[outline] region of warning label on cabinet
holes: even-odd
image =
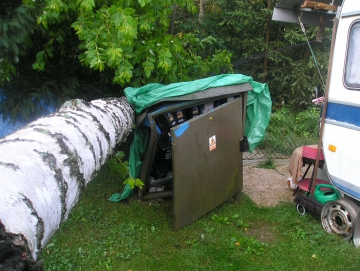
[[[209,145],[210,151],[214,150],[216,147],[216,137],[215,135],[209,138]]]

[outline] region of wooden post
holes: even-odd
[[[173,6],[173,9],[171,17],[171,21],[170,25],[169,34],[174,35],[174,28],[176,16],[176,10],[177,6],[175,3]]]
[[[199,21],[201,25],[202,23],[202,19],[205,13],[205,2],[204,0],[200,0],[199,7]]]
[[[265,51],[266,53],[268,52],[268,48],[270,36],[270,14],[268,17],[268,20],[266,24],[266,32],[265,41],[266,47]],[[267,55],[265,55],[264,62],[263,75],[264,73],[262,82],[265,83],[266,81],[266,75],[267,71],[268,59]],[[270,10],[271,4],[271,0],[268,0],[267,8]]]

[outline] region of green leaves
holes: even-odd
[[[123,162],[122,159],[123,159],[125,155],[124,152],[117,152],[114,158],[110,160],[109,165],[110,163],[110,170],[114,173],[118,175],[120,176],[118,177],[124,178],[122,179],[128,178],[129,172],[128,167],[128,163],[127,161]]]
[[[115,201],[117,202],[128,197],[132,191],[135,187],[139,187],[141,189],[144,184],[141,180],[137,178],[137,179],[134,178],[129,175],[129,164],[127,161],[123,162],[122,160],[125,156],[124,152],[121,151],[116,153],[114,158],[113,158],[109,161],[109,165],[111,170],[116,176],[118,178],[122,179],[125,186],[124,190],[122,194],[114,194],[110,199],[111,201]]]
[[[36,58],[36,62],[32,65],[33,69],[40,70],[40,71],[44,70],[45,65],[45,61],[46,57],[44,54],[44,51],[41,51],[37,53]]]
[[[125,60],[118,66],[118,70],[115,72],[114,83],[118,83],[123,84],[126,82],[128,83],[132,77],[132,73],[133,67],[128,61]]]
[[[90,69],[113,74],[113,83],[119,84],[123,86],[130,84],[135,85],[140,85],[155,81],[163,83],[167,83],[204,77],[210,72],[217,72],[220,68],[230,69],[231,65],[225,52],[216,52],[211,56],[202,57],[198,52],[206,48],[205,44],[210,44],[217,41],[211,37],[198,40],[187,34],[175,36],[168,35],[169,20],[175,1],[152,0],[124,1],[107,1],[106,5],[101,2],[96,2],[92,0],[80,0],[75,2],[68,0],[48,0],[37,22],[49,31],[58,24],[65,26],[66,19],[72,19],[71,26],[80,42],[76,50],[81,63]],[[33,68],[41,70],[45,68],[44,63],[53,57],[55,46],[48,43],[38,56]],[[195,6],[192,0],[180,0],[175,3],[191,12],[195,11]],[[58,39],[59,35],[54,31],[51,38],[61,44],[66,42],[66,38]]]
[[[265,249],[268,245],[268,244],[261,242],[257,240],[253,237],[249,237],[243,236],[237,238],[234,236],[230,238],[229,243],[229,247],[232,248],[240,249],[244,251],[244,254],[249,254],[260,255],[264,253]]]
[[[129,185],[131,189],[134,189],[135,186],[141,188],[142,188],[143,185],[144,187],[144,183],[139,179],[130,178],[126,179],[123,183],[123,184],[128,185]]]
[[[162,68],[166,72],[168,72],[170,69],[172,65],[172,60],[171,62],[172,55],[169,49],[167,48],[163,48],[159,50],[158,61],[158,67]],[[159,46],[161,46],[160,44]]]
[[[146,77],[150,77],[151,74],[154,69],[154,64],[152,63],[156,61],[152,58],[149,58],[142,64]],[[151,59],[153,59],[153,61],[150,60]]]
[[[146,1],[144,0],[138,0],[139,3],[141,7],[144,7],[146,3]]]
[[[115,65],[119,65],[121,61],[119,60],[121,59],[123,55],[123,51],[122,48],[112,48],[114,47],[107,49],[107,65],[111,67],[112,66],[115,64]]]
[[[80,8],[84,11],[90,11],[95,7],[95,3],[94,0],[82,0],[80,4]]]
[[[132,44],[132,39],[135,39],[137,36],[137,21],[132,17],[124,14],[121,18],[122,19],[120,24],[118,27],[118,35],[121,39],[123,36],[125,40],[129,40],[129,43]]]
[[[143,8],[144,6],[145,8],[145,5],[150,3],[153,1],[149,0],[138,0],[139,5]]]
[[[192,0],[141,0],[131,1],[59,0],[34,1],[24,0],[28,5],[18,3],[18,6],[7,4],[12,9],[6,9],[6,15],[0,17],[0,82],[2,87],[14,78],[34,78],[27,84],[32,84],[33,92],[42,95],[54,94],[61,101],[75,97],[88,99],[120,94],[118,88],[113,88],[111,93],[104,90],[112,83],[124,86],[138,86],[153,82],[165,84],[178,81],[184,81],[201,78],[215,73],[231,71],[230,55],[222,51],[207,51],[208,47],[216,45],[216,39],[209,37],[196,37],[191,34],[180,33],[176,35],[169,35],[170,16],[176,5],[194,13],[196,6]],[[20,94],[17,98],[21,104],[28,100],[29,92],[24,100]],[[17,91],[25,88],[23,84],[11,88]],[[28,77],[23,76],[26,71]],[[10,112],[21,112],[15,110]]]
[[[14,4],[6,7],[6,3],[1,7],[5,10],[0,18],[0,83],[6,82],[10,80],[11,76],[15,74],[15,65],[19,63],[20,57],[29,51],[29,36],[33,31],[36,25],[34,16],[35,10],[32,5],[22,4],[18,5]]]

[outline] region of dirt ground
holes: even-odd
[[[283,159],[285,160],[275,160],[274,163],[277,167],[274,169],[268,169],[260,168],[258,163],[244,161],[243,186],[243,193],[247,194],[254,202],[260,206],[274,206],[281,202],[293,202],[294,197],[293,194],[294,191],[290,190],[287,185],[287,178],[289,177],[288,166],[289,160]]]

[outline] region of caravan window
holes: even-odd
[[[360,33],[360,22],[356,22],[356,23],[352,25],[350,32],[348,43],[348,47],[346,63],[345,70],[344,83],[347,88],[353,88],[360,89]]]

